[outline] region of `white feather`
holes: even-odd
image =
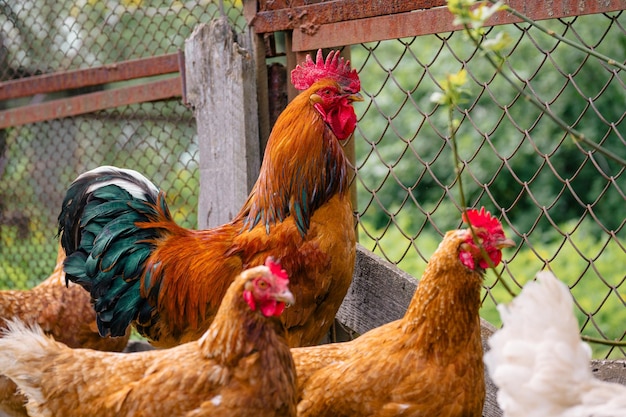
[[[111,172],[121,172],[133,177],[138,181],[144,184],[147,189],[151,190],[154,194],[158,194],[159,190],[154,184],[143,175],[137,171],[105,165],[86,172],[78,176],[76,180],[79,180],[87,176],[101,175]],[[111,184],[117,185],[127,191],[134,197],[138,199],[145,200],[145,190],[136,184],[121,178],[109,180],[92,184],[87,190],[87,193],[91,193],[96,190]]]
[[[561,282],[550,272],[545,271],[537,274],[537,281],[529,282],[510,304],[497,306],[503,322],[503,328],[497,331],[489,340],[490,350],[485,355],[485,361],[491,378],[498,387],[498,404],[504,412],[504,417],[610,417],[626,416],[626,386],[602,381],[595,379],[590,369],[591,349],[580,338],[578,324],[574,315],[572,298],[567,286]]]
[[[41,367],[37,366],[38,362],[45,361],[49,354],[49,350],[57,343],[45,335],[39,326],[35,324],[32,328],[17,320],[8,320],[0,338],[0,374],[9,377],[28,398],[31,403],[43,404],[44,400],[43,394],[40,388],[40,382],[43,375]]]

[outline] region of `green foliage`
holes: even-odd
[[[520,244],[500,270],[505,281],[517,291],[538,271],[547,267],[570,286],[577,303],[577,315],[584,335],[621,340],[626,312],[623,266],[626,262],[623,245],[626,235],[623,207],[626,190],[621,180],[626,168],[596,151],[590,158],[587,144],[575,142],[554,122],[529,103],[504,79],[503,74],[544,102],[567,123],[620,158],[626,157],[626,149],[618,129],[624,120],[624,109],[614,104],[626,102],[624,82],[604,64],[526,25],[482,28],[482,23],[470,26],[479,29],[485,46],[505,56],[495,69],[461,32],[369,44],[352,48],[352,61],[362,74],[363,92],[372,100],[356,110],[361,111],[356,141],[358,180],[359,237],[362,244],[419,278],[445,230],[459,227],[461,206],[449,130],[454,127],[467,206],[484,206],[499,215]],[[624,50],[624,14],[584,16],[575,19],[542,22],[546,28],[569,35],[620,61]],[[499,326],[496,304],[512,299],[491,271],[486,277],[482,316]],[[623,357],[623,351],[593,345],[595,357]],[[484,10],[466,18],[481,20]],[[471,0],[457,0],[459,6]]]
[[[624,187],[611,180],[623,174],[622,166],[596,153],[591,160],[555,123],[543,116],[540,111],[521,99],[459,32],[352,47],[352,60],[364,75],[361,80],[365,95],[373,98],[371,105],[357,106],[360,116],[356,144],[360,185],[359,206],[378,228],[388,224],[390,213],[417,216],[442,208],[440,202],[451,197],[458,202],[452,158],[447,141],[448,126],[447,113],[440,105],[430,102],[430,97],[445,89],[440,81],[462,69],[467,69],[469,81],[466,86],[468,101],[456,109],[455,119],[460,120],[457,136],[461,158],[467,163],[462,175],[469,204],[503,207],[516,227],[522,233],[536,227],[551,228],[550,222],[559,223],[581,218],[587,210],[592,210],[599,223],[608,230],[620,230],[624,217],[615,215],[617,208],[623,205]],[[626,149],[614,126],[623,123],[623,108],[614,104],[626,101],[624,83],[593,59],[585,59],[583,55],[541,33],[520,31],[517,26],[490,28],[487,33],[506,33],[515,42],[502,69],[517,80],[531,79],[532,91],[566,121],[620,157],[626,157]],[[620,56],[624,40],[621,32],[605,15],[579,17],[575,28],[580,39],[602,40],[598,47]],[[555,30],[563,30],[561,22],[544,23]],[[571,74],[571,80],[562,74]]]
[[[532,280],[537,272],[543,269],[547,260],[550,268],[556,276],[570,287],[577,306],[574,311],[584,334],[589,336],[619,340],[623,335],[626,318],[624,278],[624,266],[626,262],[626,254],[616,239],[598,239],[593,232],[594,224],[588,221],[578,225],[572,223],[561,225],[561,229],[571,231],[569,239],[549,237],[535,238],[539,243],[531,245],[527,242],[520,242],[518,248],[504,250],[504,265],[498,269],[517,295],[524,284]],[[389,259],[399,267],[417,278],[421,277],[429,258],[436,249],[442,238],[438,233],[424,232],[415,237],[407,237],[400,230],[404,226],[391,227],[385,231],[376,231],[365,221],[361,224],[360,243],[369,248],[382,257]],[[512,298],[497,281],[493,271],[488,271],[485,278],[481,316],[498,327],[502,324],[496,308],[497,304],[509,302]],[[599,358],[611,357],[623,358],[621,353],[601,345],[592,345],[594,357]],[[377,241],[367,236],[363,229],[369,230],[370,234],[384,237]]]
[[[444,106],[456,106],[461,104],[467,100],[463,96],[466,92],[464,88],[467,82],[467,71],[463,69],[455,74],[447,74],[444,80],[440,81],[440,85],[443,92],[436,92],[431,95],[430,100]],[[452,127],[458,127],[457,125]]]
[[[515,282],[519,289],[527,282],[533,279],[536,272],[544,268],[544,260],[548,260],[549,268],[557,277],[569,286],[575,301],[575,314],[581,327],[582,334],[602,339],[619,340],[624,337],[624,328],[623,324],[626,320],[624,277],[624,265],[626,265],[626,254],[616,238],[597,238],[593,231],[594,223],[587,221],[578,226],[571,222],[561,226],[563,230],[573,230],[569,238],[552,239],[548,242],[532,245],[525,243],[520,250],[509,258],[504,273],[506,279]],[[485,284],[486,290],[481,315],[495,325],[500,326],[501,322],[495,307],[497,303],[509,302],[512,298],[500,286],[496,285],[492,274],[488,274]],[[593,344],[594,357],[599,358],[611,357],[616,358],[623,358],[623,354],[618,350],[612,350],[606,346]]]
[[[499,1],[491,5],[486,2],[482,2],[476,7],[472,7],[477,4],[477,0],[447,0],[448,10],[456,16],[452,24],[466,26],[468,31],[474,36],[482,36],[485,32],[484,25],[489,18],[499,11],[506,10],[508,7]]]

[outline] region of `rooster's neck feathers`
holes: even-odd
[[[307,90],[295,98],[281,114],[269,139],[259,177],[247,201],[236,220],[243,220],[244,227],[250,229],[259,224],[263,225],[268,233],[273,224],[284,221],[290,214],[294,219],[301,236],[305,237],[310,225],[310,219],[314,211],[337,194],[342,194],[348,192],[347,162],[341,145],[330,129],[322,120],[309,101],[311,91]]]

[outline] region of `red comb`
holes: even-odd
[[[494,230],[502,227],[500,222],[497,218],[493,216],[483,207],[481,207],[480,211],[476,209],[471,209],[464,213],[463,214],[463,219],[464,223],[468,223],[475,227],[485,228],[490,231]]]
[[[269,268],[271,273],[277,277],[286,280],[289,280],[287,272],[283,269],[282,270],[281,264],[277,261],[275,261],[273,257],[268,257],[266,260],[265,265]]]
[[[324,78],[330,78],[335,80],[341,85],[343,89],[349,92],[356,93],[360,90],[360,81],[356,70],[350,68],[350,61],[344,61],[344,58],[339,56],[341,51],[331,51],[328,55],[325,61],[321,49],[317,51],[316,63],[312,60],[311,55],[307,55],[305,62],[297,66],[291,73],[291,77],[292,83],[296,89],[302,91],[307,89],[317,81]]]

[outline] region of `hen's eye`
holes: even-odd
[[[261,289],[266,289],[268,287],[268,283],[265,281],[261,280],[257,282],[257,286]]]

